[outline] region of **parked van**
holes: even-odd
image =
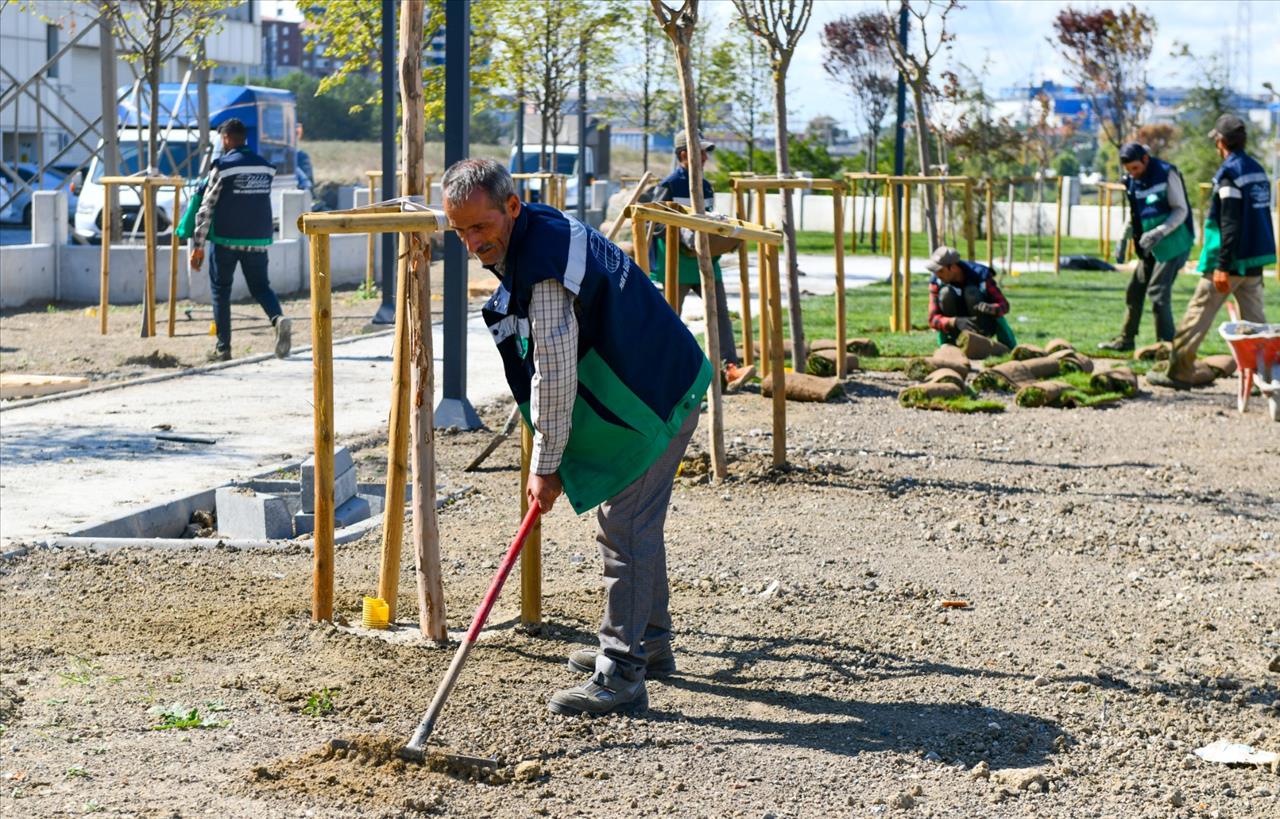
[[[578,195],[578,171],[579,153],[577,145],[557,145],[554,152],[554,159],[548,171],[568,175],[565,191],[565,208],[569,209],[577,207]],[[523,167],[517,171],[517,152],[515,147],[512,148],[509,166],[510,173],[538,173],[543,146],[525,144],[523,148]],[[595,179],[594,150],[588,146],[585,150],[585,157],[588,192]],[[541,201],[541,180],[526,180],[525,187],[530,201]],[[588,198],[588,207],[595,207]],[[546,149],[550,152],[550,146]]]
[[[210,159],[221,154],[221,142],[216,130],[227,119],[238,118],[247,126],[247,146],[277,166],[272,198],[273,217],[278,225],[282,192],[299,189],[296,174],[296,100],[293,92],[273,88],[211,84],[208,88],[211,136]],[[198,91],[193,84],[161,83],[159,92],[161,125],[159,173],[171,176],[180,176],[188,180],[183,196],[183,207],[193,193],[208,159],[199,155]],[[118,145],[120,156],[120,175],[137,174],[148,149],[150,113],[145,102],[129,96],[119,107]],[[99,180],[104,176],[100,144],[80,190],[72,236],[78,242],[100,242],[104,190]],[[142,231],[140,189],[118,186],[120,207],[125,232]],[[157,225],[159,233],[166,233],[182,213],[174,214],[172,187],[157,191]]]

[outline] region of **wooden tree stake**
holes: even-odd
[[[768,296],[770,316],[770,331],[772,336],[771,351],[772,360],[773,412],[772,461],[775,468],[786,464],[786,374],[783,361],[782,316],[780,293],[779,255],[777,245],[770,245],[768,249]],[[838,357],[843,353],[837,351]]]
[[[521,625],[525,630],[536,631],[541,627],[542,617],[541,518],[529,533],[521,555]],[[525,488],[528,484],[533,444],[533,431],[522,419],[520,484],[518,488],[522,518],[528,511],[528,498]]]
[[[314,235],[310,239],[311,318],[312,330],[313,388],[315,526],[313,542],[312,620],[317,621],[331,621],[333,616],[334,560],[334,487],[332,344],[330,278],[329,273],[330,239],[328,235]]]
[[[749,248],[745,241],[739,245],[738,254],[740,277],[740,295],[743,348],[743,364],[750,367],[755,361],[752,320],[750,278],[749,274]],[[735,191],[735,206],[737,219],[747,220],[746,206],[748,193]]]
[[[681,310],[681,306],[679,278],[679,228],[675,225],[667,225],[665,235],[664,284],[664,290],[666,298],[673,311],[679,316]],[[711,331],[711,327],[707,328],[707,336]]]
[[[836,317],[836,341],[837,345],[836,366],[836,374],[839,379],[847,376],[847,349],[846,304],[844,259],[844,193],[838,189],[833,192],[833,220],[835,235]]]

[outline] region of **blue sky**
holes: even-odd
[[[1048,41],[1055,15],[1069,3],[1046,0],[971,0],[949,17],[957,37],[943,63],[953,67],[958,62],[978,70],[986,61],[985,84],[989,91],[1046,79],[1065,81],[1064,65]],[[1156,85],[1192,85],[1185,62],[1170,58],[1175,42],[1187,42],[1198,55],[1233,49],[1239,0],[1163,0],[1136,4],[1157,18],[1158,30],[1149,67],[1149,80]],[[855,125],[842,88],[827,78],[823,70],[820,32],[824,22],[868,8],[884,9],[885,2],[845,0],[816,0],[811,21],[791,70],[788,91],[795,127],[824,112],[849,125]],[[1243,66],[1234,85],[1242,91],[1263,95],[1262,81],[1280,84],[1280,1],[1254,0],[1246,4],[1252,17],[1252,86],[1245,90]],[[711,11],[717,15],[734,11],[728,0],[712,0]],[[1121,3],[1104,3],[1118,9]],[[1075,3],[1083,8],[1094,3]]]

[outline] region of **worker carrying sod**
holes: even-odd
[[[1120,158],[1126,173],[1125,186],[1131,216],[1129,232],[1135,244],[1138,259],[1126,290],[1126,310],[1121,334],[1111,341],[1098,344],[1100,350],[1133,351],[1146,299],[1150,299],[1157,340],[1167,342],[1173,339],[1175,328],[1172,311],[1172,289],[1177,275],[1187,260],[1194,238],[1185,184],[1177,167],[1159,158],[1151,156],[1145,146],[1131,141],[1120,148]]]
[[[943,245],[935,249],[926,265],[930,274],[928,324],[937,331],[939,345],[956,342],[960,332],[976,333],[989,337],[994,337],[1011,350],[1018,345],[1015,336],[1005,317],[1009,310],[1009,303],[996,282],[995,272],[985,265],[971,261],[962,261],[958,249]]]
[[[213,246],[209,269],[211,296],[217,339],[215,348],[207,357],[212,361],[228,361],[231,357],[231,294],[236,266],[240,266],[251,294],[262,308],[273,326],[276,340],[275,355],[283,359],[291,349],[291,321],[284,316],[279,300],[270,285],[268,271],[268,249],[274,239],[270,196],[276,166],[246,147],[247,129],[241,120],[232,117],[219,127],[223,152],[212,164],[209,176],[196,190],[199,201],[191,243],[190,265],[193,270],[199,271],[204,263],[206,238]]]
[[[686,132],[682,130],[676,133],[673,141],[677,167],[672,173],[660,181],[652,193],[652,202],[674,202],[688,207],[692,204],[689,174],[689,147]],[[719,307],[717,322],[720,354],[723,359],[728,380],[733,381],[738,375],[735,371],[740,364],[727,302],[718,255],[712,257],[717,303]],[[695,251],[682,244],[679,254],[677,312],[681,309],[685,296],[691,292],[701,296],[702,286],[698,259]],[[661,287],[665,285],[666,247],[665,234],[660,233],[654,243],[655,257],[651,266],[650,278]],[[714,211],[714,189],[704,175],[702,187],[706,212]],[[704,169],[710,153],[715,150],[715,145],[699,136]]]
[[[1246,153],[1246,125],[1238,116],[1227,114],[1219,117],[1210,135],[1223,162],[1213,178],[1211,202],[1205,225],[1203,246],[1197,270],[1202,274],[1172,341],[1171,356],[1167,373],[1150,372],[1147,377],[1150,384],[1177,389],[1190,389],[1198,348],[1210,330],[1218,312],[1230,295],[1234,295],[1243,321],[1265,323],[1262,268],[1276,261],[1276,246],[1271,223],[1271,186],[1262,165]]]
[[[713,371],[692,335],[632,260],[597,231],[554,208],[520,201],[508,170],[492,160],[467,159],[450,166],[442,180],[444,208],[451,228],[501,284],[483,307],[483,315],[499,351],[509,386],[534,436],[526,494],[545,514],[562,493],[579,515],[597,506],[597,537],[604,563],[605,607],[598,648],[572,652],[569,667],[588,676],[580,685],[554,693],[549,710],[564,715],[647,709],[646,678],[670,674],[675,670],[663,530],[675,473],[697,423],[701,403]]]

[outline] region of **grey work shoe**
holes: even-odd
[[[635,714],[647,710],[649,703],[643,677],[626,679],[614,661],[603,655],[599,655],[593,675],[589,680],[580,686],[559,691],[553,695],[548,705],[550,712],[567,716],[586,714],[594,716],[615,713]]]
[[[289,355],[291,348],[291,320],[281,314],[274,323],[276,340],[275,349],[275,356],[278,358],[284,358]]]
[[[214,349],[205,356],[207,362],[225,362],[231,360],[231,354],[230,350],[226,350]]]
[[[646,671],[645,675],[647,679],[665,678],[675,674],[677,670],[675,658],[669,643],[654,651],[647,651]],[[571,653],[568,662],[569,669],[582,673],[591,673],[595,670],[597,658],[599,654],[598,649],[580,649]]]
[[[1122,336],[1119,336],[1110,341],[1097,344],[1099,350],[1115,351],[1120,352],[1129,352],[1135,350],[1135,343],[1133,339],[1127,339]]]

